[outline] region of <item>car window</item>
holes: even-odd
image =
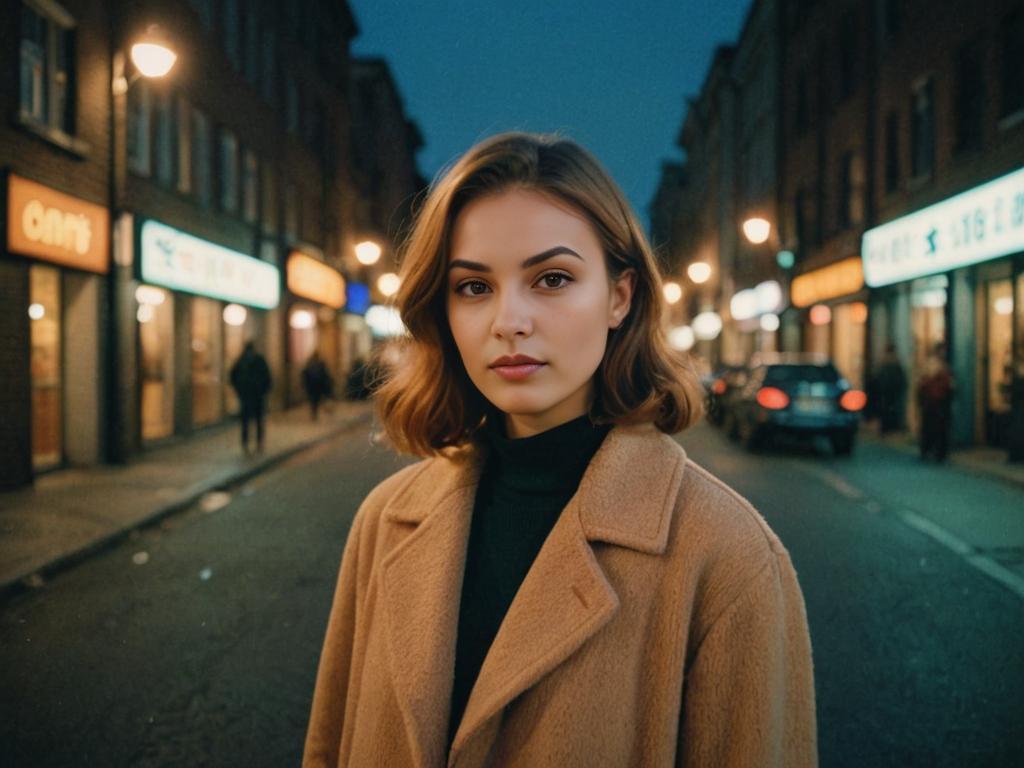
[[[768,367],[764,383],[774,385],[785,385],[799,382],[816,383],[836,383],[839,379],[838,371],[831,365],[804,365],[795,364],[791,365],[776,365]]]

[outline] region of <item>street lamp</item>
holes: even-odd
[[[687,274],[692,282],[698,284],[702,284],[706,282],[710,279],[712,272],[712,267],[706,262],[698,261],[690,264],[687,269]]]
[[[118,270],[119,266],[116,257],[117,241],[123,234],[118,226],[120,202],[119,178],[118,107],[120,100],[139,77],[155,78],[167,75],[176,63],[177,54],[170,46],[167,38],[157,25],[150,25],[145,34],[130,47],[131,57],[135,70],[130,79],[126,75],[125,55],[118,42],[121,31],[116,2],[109,16],[110,88],[109,117],[108,207],[117,235],[110,238],[110,269],[106,303],[109,338],[106,349],[106,455],[111,464],[124,462],[123,427],[123,408],[121,387],[120,330],[120,311]],[[144,302],[138,309],[143,314],[137,318],[141,322],[147,322],[152,318],[153,306]]]
[[[389,272],[381,275],[378,279],[377,286],[381,294],[387,297],[394,295],[398,290],[401,284],[399,276],[394,273]]]
[[[682,297],[682,289],[679,284],[673,281],[668,281],[663,286],[663,294],[665,299],[668,304],[673,305],[679,302]]]
[[[767,219],[760,217],[750,217],[743,222],[742,227],[745,236],[751,244],[758,245],[765,243],[769,238],[771,231],[771,224]]]
[[[355,248],[356,258],[361,264],[369,266],[375,264],[379,259],[381,255],[381,248],[377,243],[368,240],[356,244]]]

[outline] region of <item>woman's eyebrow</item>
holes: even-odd
[[[583,257],[573,250],[565,246],[556,246],[528,258],[521,263],[521,269],[526,269],[560,254],[568,254],[576,257],[583,261]],[[463,259],[456,259],[449,262],[447,269],[449,271],[458,267],[484,272],[491,272],[492,270],[488,265]]]

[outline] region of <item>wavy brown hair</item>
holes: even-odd
[[[470,149],[430,189],[402,251],[397,307],[409,334],[397,341],[397,361],[377,364],[382,376],[373,392],[384,438],[400,452],[421,456],[444,455],[455,458],[461,448],[471,445],[492,406],[475,387],[466,372],[448,324],[445,300],[446,272],[454,221],[469,201],[515,187],[537,191],[564,202],[587,218],[602,244],[609,280],[613,282],[630,268],[636,275],[630,310],[620,326],[610,331],[605,355],[595,375],[596,393],[589,414],[594,423],[632,424],[650,422],[669,435],[686,428],[701,415],[700,387],[688,356],[670,349],[661,325],[662,282],[653,253],[625,197],[597,160],[579,145],[563,136],[513,132],[493,136]]]

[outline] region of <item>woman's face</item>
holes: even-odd
[[[486,399],[506,414],[506,429],[510,437],[525,437],[542,432],[586,413],[593,397],[593,377],[604,355],[609,329],[617,327],[629,311],[635,273],[628,269],[615,284],[610,282],[600,241],[587,220],[572,208],[534,190],[513,189],[475,199],[466,205],[454,222],[446,288],[447,315],[452,334],[469,377]],[[502,357],[527,356],[537,363],[500,365]]]

